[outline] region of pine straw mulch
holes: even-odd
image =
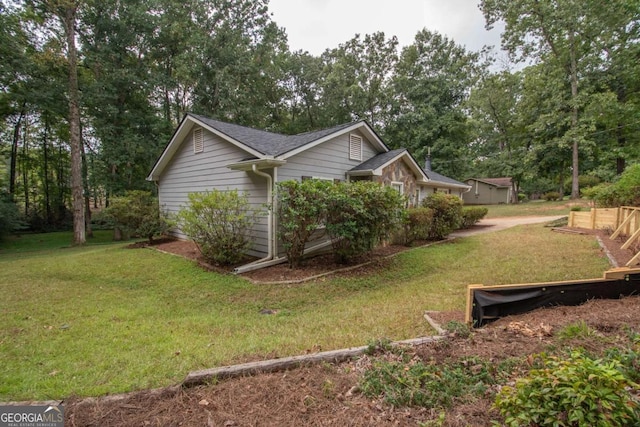
[[[491,407],[493,399],[491,393],[482,398],[456,401],[447,411],[444,421],[440,419],[441,410],[429,408],[394,408],[380,399],[370,399],[359,393],[357,386],[364,369],[371,365],[372,356],[363,356],[351,361],[338,364],[323,363],[276,373],[268,373],[219,381],[215,384],[190,388],[176,386],[154,390],[145,390],[124,395],[82,399],[72,397],[65,402],[65,426],[324,426],[414,426],[431,421],[436,425],[453,426],[487,426],[499,416]],[[629,329],[640,333],[640,297],[628,297],[620,300],[593,300],[576,307],[552,307],[501,319],[473,332],[469,337],[453,336],[435,343],[420,345],[406,350],[416,359],[431,363],[445,363],[473,356],[496,363],[511,357],[523,357],[568,345],[580,346],[597,355],[627,338]],[[556,334],[561,327],[583,321],[598,333],[598,337],[560,342]],[[620,249],[621,242],[611,241],[605,233],[581,230],[588,234],[598,234],[609,257],[623,266],[633,254],[629,251]],[[164,242],[157,247],[166,251],[173,248],[176,253],[197,259],[197,250],[181,242]],[[429,313],[441,326],[450,321],[463,322],[463,312]],[[268,281],[280,277],[291,280],[291,276],[271,272],[262,278]],[[394,357],[389,354],[380,354],[374,357]],[[376,262],[369,269],[381,268]]]
[[[220,381],[216,384],[191,388],[172,387],[160,390],[136,392],[123,396],[88,399],[71,399],[65,402],[65,426],[372,426],[414,426],[439,419],[441,410],[426,408],[393,408],[379,399],[369,399],[358,392],[357,385],[362,372],[371,364],[372,356],[364,356],[346,363],[306,366],[284,372],[262,374]],[[593,300],[581,306],[545,308],[524,314],[501,319],[472,333],[468,338],[454,336],[434,343],[417,346],[407,350],[413,353],[413,357],[429,363],[445,363],[473,356],[496,363],[511,357],[523,357],[565,345],[581,346],[596,354],[624,340],[629,329],[640,332],[640,297],[628,297],[620,300]],[[443,426],[487,426],[499,417],[491,407],[493,396],[489,394],[482,398],[457,401],[447,412]],[[555,334],[562,326],[584,320],[599,336],[560,342]],[[454,319],[461,320],[463,313],[447,313],[434,318],[442,322]],[[373,357],[394,357],[390,353]]]

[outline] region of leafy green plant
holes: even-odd
[[[584,196],[594,200],[599,207],[616,207],[624,205],[636,206],[640,205],[640,163],[627,167],[618,180],[613,183],[603,183],[590,188],[584,191]]]
[[[302,182],[291,180],[278,183],[277,200],[277,215],[280,228],[278,233],[284,247],[290,267],[295,268],[301,263],[305,247],[315,232],[323,227],[326,221],[327,195],[329,188],[333,183],[321,180],[306,180]]]
[[[188,206],[180,210],[177,216],[177,222],[182,231],[195,241],[204,258],[209,262],[224,264],[233,264],[243,259],[251,244],[249,233],[256,221],[256,212],[250,207],[247,194],[239,194],[236,190],[230,191],[222,191],[214,190],[210,192],[188,194],[189,201]]]
[[[462,200],[456,196],[440,193],[435,193],[424,199],[421,206],[432,209],[433,213],[433,219],[429,236],[430,239],[439,240],[443,239],[454,230],[459,228],[462,222]]]
[[[558,337],[565,340],[577,338],[589,338],[597,335],[597,332],[593,329],[583,320],[575,323],[569,324],[565,326],[556,333]]]
[[[482,395],[487,391],[490,386],[496,383],[496,375],[500,373],[490,363],[477,358],[468,358],[453,364],[436,365],[419,362],[411,362],[407,363],[390,361],[376,361],[371,368],[364,373],[360,386],[363,394],[369,397],[377,397],[382,396],[386,402],[394,406],[419,406],[431,408],[448,408],[458,399],[464,399]]]
[[[556,201],[561,199],[560,193],[555,191],[551,191],[542,195],[542,199],[546,200],[547,201]]]
[[[429,238],[433,217],[433,210],[423,207],[419,207],[415,208],[411,208],[407,209],[404,224],[404,244],[409,245],[416,240],[426,240]]]
[[[627,387],[638,387],[621,373],[619,361],[611,360],[594,360],[579,351],[573,351],[567,359],[543,355],[539,356],[542,368],[531,370],[526,377],[518,379],[513,387],[507,386],[503,387],[496,397],[495,404],[504,418],[504,426],[588,426],[637,425],[640,421],[640,408],[638,402],[628,391]]]
[[[376,244],[390,236],[402,223],[404,198],[400,193],[390,187],[380,185],[373,182],[360,181],[351,183],[340,183],[331,187],[328,193],[326,230],[331,239],[335,257],[338,262],[345,263],[354,257],[367,252],[374,248]]]
[[[485,207],[474,206],[469,207],[463,207],[462,212],[462,220],[460,226],[461,229],[466,229],[471,227],[474,225],[487,215],[489,209]]]
[[[168,228],[167,220],[160,210],[157,199],[149,192],[136,190],[128,192],[123,196],[113,198],[109,207],[105,209],[104,214],[114,225],[118,230],[123,232],[125,239],[132,235],[148,238],[151,243],[154,236],[164,234]]]
[[[469,325],[461,322],[455,321],[448,321],[444,326],[444,330],[448,332],[456,335],[465,338],[470,336],[472,331]]]

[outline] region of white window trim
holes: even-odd
[[[193,144],[193,148],[194,154],[198,154],[203,152],[204,150],[204,132],[203,128],[199,127],[201,128],[195,128],[193,131],[192,140]]]
[[[363,139],[361,136],[354,134],[349,134],[349,159],[351,160],[362,161],[363,155]]]
[[[404,195],[404,182],[394,181],[393,180],[390,184],[392,188],[396,189],[396,186],[399,187],[399,191],[401,195]]]

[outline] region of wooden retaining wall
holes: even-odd
[[[629,249],[640,237],[640,207],[634,207],[624,206],[617,208],[592,208],[590,212],[572,211],[569,216],[568,226],[573,227],[591,229],[609,229],[612,233],[610,238],[615,239],[619,237],[625,238],[625,242],[622,246],[623,249]],[[640,251],[625,265],[630,266],[635,265],[640,259]]]

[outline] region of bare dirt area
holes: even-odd
[[[65,425],[70,426],[369,426],[406,426],[429,425],[454,426],[489,426],[500,417],[492,405],[496,390],[489,390],[482,396],[464,396],[455,398],[448,408],[393,407],[381,397],[366,397],[360,389],[363,373],[371,367],[374,359],[393,359],[394,352],[383,351],[373,355],[366,355],[341,363],[325,363],[300,367],[283,372],[266,373],[224,380],[212,384],[186,388],[179,385],[163,389],[141,391],[125,395],[83,399],[71,398],[65,402]],[[506,317],[469,333],[453,333],[438,342],[410,347],[404,350],[412,361],[442,365],[464,361],[473,356],[496,365],[507,360],[515,359],[511,380],[528,369],[528,356],[542,352],[560,352],[569,347],[580,347],[597,356],[613,347],[629,345],[630,331],[640,334],[640,297],[634,296],[616,300],[592,300],[580,306],[544,308],[520,315]],[[609,259],[622,267],[634,254],[629,250],[621,250],[621,240],[611,240],[604,231],[570,230],[598,236]],[[196,246],[187,242],[166,241],[156,245],[158,249],[196,260],[199,256]],[[266,282],[293,278],[288,267],[282,265],[259,271],[249,278]],[[440,326],[461,324],[464,317],[462,312],[433,312],[429,314]],[[565,326],[583,322],[595,333],[587,337],[572,337],[568,339],[560,333]],[[336,269],[327,258],[320,258],[301,269],[308,276]],[[399,247],[379,252],[375,257],[376,261],[364,267],[374,272],[376,268],[384,268],[385,257],[405,248]]]

